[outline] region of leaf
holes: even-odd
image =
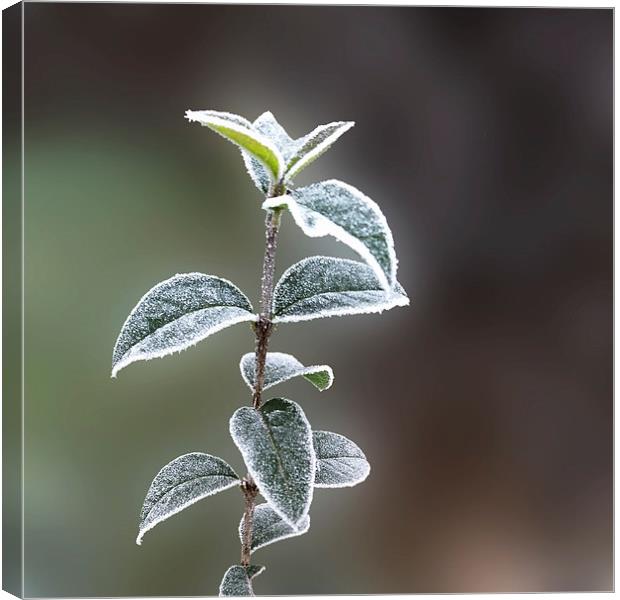
[[[296,147],[294,152],[287,162],[285,173],[285,180],[289,181],[330,147],[341,135],[354,126],[355,122],[335,122],[324,125],[321,125],[305,136],[296,141]]]
[[[409,304],[409,300],[398,282],[391,290],[384,290],[373,269],[366,264],[350,260],[331,257],[316,256],[304,259],[290,267],[282,276],[275,288],[273,308],[274,322],[294,322],[326,317],[380,312],[398,306],[405,306]]]
[[[295,149],[294,147],[296,143],[288,134],[286,131],[275,118],[271,112],[265,111],[254,121],[253,125],[257,131],[269,138],[277,147],[286,161],[288,161]]]
[[[245,321],[252,321],[256,318],[249,300],[234,284],[222,278],[198,273],[176,274],[169,279],[156,285],[144,295],[132,311],[122,327],[113,352],[112,377],[116,376],[117,372],[131,363],[140,360],[148,360],[183,350],[223,328]]]
[[[202,125],[210,128],[238,146],[267,168],[271,178],[275,181],[279,181],[283,173],[284,165],[284,159],[275,144],[268,138],[255,129],[251,123],[242,117],[229,113],[210,110],[195,111],[187,109],[185,117],[191,122],[198,122]]]
[[[176,458],[161,469],[152,482],[145,498],[141,512],[139,526],[139,532],[136,542],[140,546],[144,534],[156,525],[198,501],[206,497],[239,484],[239,478],[230,466],[223,460],[205,453],[193,452]]]
[[[285,130],[277,121],[271,112],[267,111],[260,115],[252,124],[255,129],[273,142],[282,155],[284,162],[288,161],[291,151],[291,146],[294,142],[290,137]],[[242,153],[246,168],[257,188],[265,194],[269,193],[271,182],[271,178],[265,167],[258,161],[242,149]]]
[[[220,585],[219,596],[253,596],[252,579],[263,572],[265,568],[264,566],[252,565],[245,567],[241,565],[232,565],[226,572]]]
[[[315,482],[315,487],[326,488],[351,487],[365,480],[370,472],[370,466],[364,454],[358,446],[350,440],[339,434],[323,431],[313,431],[313,441],[317,459],[317,470]]]
[[[298,226],[310,237],[321,237],[330,235],[349,246],[363,258],[375,272],[384,289],[390,289],[395,283],[397,263],[392,234],[385,218],[378,205],[354,187],[337,180],[329,180],[293,190],[287,196],[278,198],[279,205],[286,204]]]
[[[287,523],[267,504],[261,504],[255,507],[252,524],[252,537],[251,550],[254,551],[260,548],[280,540],[301,535],[307,532],[310,526],[310,517],[306,516],[301,522],[298,530],[294,529]],[[244,520],[242,517],[239,527],[239,536],[242,543],[244,538]]]
[[[310,425],[303,411],[299,405],[287,399],[273,398],[257,409],[246,407],[239,408],[233,415],[230,421],[230,430],[232,438],[241,452],[250,473],[255,480],[263,496],[277,513],[294,529],[299,530],[311,504],[316,466],[316,462]]]
[[[241,150],[242,157],[247,171],[255,185],[259,190],[265,194],[269,193],[273,180],[268,170],[255,158],[247,152],[243,150]]]
[[[306,367],[290,354],[274,352],[266,354],[265,374],[263,391],[277,384],[301,375],[321,391],[329,388],[333,381],[333,370],[327,365],[319,365]],[[241,358],[240,368],[243,379],[250,389],[254,390],[255,380],[256,362],[254,353],[247,353]]]

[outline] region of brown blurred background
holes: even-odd
[[[261,201],[234,147],[182,117],[186,108],[230,110],[252,119],[269,108],[296,138],[320,123],[349,118],[358,125],[298,179],[299,185],[334,176],[358,186],[381,205],[393,229],[400,260],[399,278],[413,302],[389,313],[280,326],[271,349],[293,353],[306,363],[330,363],[337,374],[334,388],[322,394],[298,381],[273,391],[301,402],[314,426],[347,434],[364,449],[373,467],[369,480],[354,489],[316,491],[310,533],[260,550],[255,559],[269,568],[254,585],[258,594],[380,593],[611,590],[612,574],[612,10],[86,4],[28,3],[25,8],[26,253],[25,559],[27,596],[213,595],[226,568],[238,560],[237,526],[243,499],[233,490],[203,501],[148,533],[141,548],[134,544],[139,507],[157,469],[179,454],[198,449],[220,455],[241,471],[242,461],[227,432],[230,413],[250,399],[236,368],[239,357],[253,346],[249,327],[235,326],[175,357],[130,366],[113,381],[109,378],[112,347],[125,316],[148,288],[175,273],[197,270],[230,278],[256,300],[263,241]],[[355,257],[336,241],[306,239],[286,217],[278,257],[279,271],[309,253]]]

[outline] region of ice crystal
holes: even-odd
[[[287,523],[267,504],[259,504],[255,509],[252,521],[252,537],[251,550],[254,551],[260,548],[280,540],[301,535],[307,532],[310,526],[310,517],[307,516],[300,522],[299,529],[295,530]],[[244,521],[242,517],[239,527],[239,537],[243,544],[245,530]]]
[[[273,398],[257,409],[246,407],[239,408],[233,415],[230,421],[230,430],[232,438],[242,454],[249,471],[259,487],[261,493],[276,512],[290,525],[297,530],[301,527],[304,518],[308,513],[312,498],[316,466],[316,461],[310,425],[302,409],[297,403],[281,398]]]
[[[292,355],[278,352],[267,353],[263,389],[265,390],[277,384],[301,375],[321,391],[328,389],[333,383],[333,370],[327,365],[318,365],[306,367]],[[243,379],[251,390],[255,387],[256,358],[254,353],[247,353],[241,358],[240,369]]]
[[[230,466],[220,458],[203,453],[194,452],[178,457],[162,468],[152,482],[144,501],[140,516],[139,531],[136,543],[140,544],[145,533],[159,523],[200,500],[206,497],[239,484],[239,478]]]
[[[169,279],[156,285],[144,295],[132,311],[122,327],[113,352],[112,377],[116,376],[117,372],[132,362],[160,357],[186,349],[219,330],[240,322],[256,320],[249,300],[234,284],[222,278],[198,273],[176,274]]]
[[[226,572],[220,585],[219,592],[219,596],[253,596],[252,579],[263,572],[265,568],[264,566],[252,565],[245,567],[241,565],[232,565]]]
[[[362,450],[353,442],[340,434],[324,431],[313,431],[313,440],[317,461],[317,467],[315,483],[315,487],[326,488],[351,487],[365,480],[370,472],[370,466]]]
[[[409,305],[409,300],[398,283],[391,290],[385,290],[373,269],[366,264],[350,260],[331,257],[316,256],[301,260],[285,271],[275,288],[273,309],[275,322],[293,322],[325,317],[380,312],[398,306]]]

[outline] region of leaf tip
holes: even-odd
[[[121,356],[121,358],[112,363],[111,378],[116,379],[119,372],[132,362],[132,360],[124,360]]]

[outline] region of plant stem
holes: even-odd
[[[280,219],[280,210],[269,210],[265,221],[266,233],[266,241],[261,282],[261,310],[256,327],[256,362],[255,383],[253,395],[253,408],[260,408],[261,398],[264,382],[265,365],[269,339],[273,328],[271,308],[273,296],[275,265],[275,257],[277,246],[277,241]]]
[[[256,341],[255,354],[255,382],[252,397],[252,404],[255,409],[260,408],[264,383],[266,361],[269,339],[273,329],[272,316],[272,305],[274,285],[275,259],[281,209],[268,210],[265,222],[266,234],[266,240],[262,272],[261,285],[260,314],[255,326]],[[243,537],[241,547],[241,565],[246,566],[250,565],[254,509],[258,489],[249,472],[242,483],[242,489],[245,499],[245,508],[243,518]]]

